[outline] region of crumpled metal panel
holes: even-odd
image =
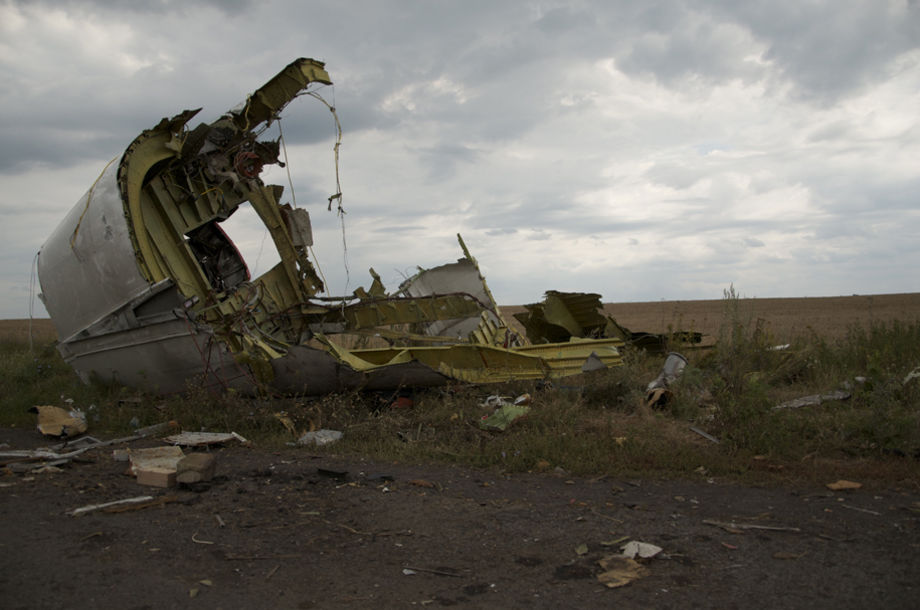
[[[279,142],[258,138],[287,104],[315,83],[331,83],[322,63],[299,58],[225,115],[211,123],[186,126],[199,110],[186,110],[140,133],[117,162],[112,162],[46,242],[39,255],[39,276],[46,305],[61,338],[59,350],[85,381],[95,376],[161,393],[183,392],[190,383],[251,393],[269,390],[313,395],[347,389],[437,385],[457,380],[477,383],[564,376],[578,373],[587,366],[614,366],[620,363],[616,340],[568,341],[570,337],[585,337],[591,298],[560,294],[545,306],[552,324],[577,331],[550,345],[530,346],[507,325],[475,260],[458,235],[464,256],[455,262],[418,272],[390,295],[372,269],[373,285],[346,297],[323,296],[324,286],[311,261],[312,230],[308,211],[283,203],[283,187],[264,184],[259,177],[265,164],[279,163]],[[281,261],[259,277],[251,278],[244,260],[219,225],[245,203],[253,208],[268,231]],[[388,347],[356,348],[370,339]]]
[[[65,340],[108,315],[127,302],[149,289],[150,284],[139,271],[116,180],[118,164],[110,163],[92,187],[76,204],[42,246],[38,259],[38,271],[42,292],[42,299],[60,338]]]

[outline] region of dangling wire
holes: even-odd
[[[281,117],[277,117],[277,121],[279,132],[279,139],[281,143],[284,160],[284,165],[286,169],[291,193],[292,205],[297,208],[295,191],[290,170],[290,164],[286,148],[286,144],[283,133]],[[311,245],[307,247],[326,290],[328,290],[328,284],[318,259]],[[263,235],[263,245],[265,239]],[[260,256],[261,254],[261,245],[260,247]]]
[[[291,174],[287,150],[286,149],[286,144],[283,133],[281,117],[276,118],[279,131],[279,139],[281,143],[284,160],[284,165],[286,170],[290,188],[293,207],[297,208],[296,200],[296,196]]]
[[[346,293],[350,280],[350,272],[348,262],[348,255],[344,217],[346,213],[343,206],[343,200],[342,191],[340,183],[339,160],[339,152],[343,134],[341,124],[334,105],[329,103],[318,93],[314,91],[308,91],[306,94],[318,100],[328,107],[334,118],[336,130],[336,142],[334,146],[334,156],[336,183],[336,192],[328,198],[328,210],[331,211],[333,201],[337,202],[337,214],[340,220],[342,236],[343,250],[343,262],[346,274]],[[335,100],[335,91],[333,86],[333,103]]]

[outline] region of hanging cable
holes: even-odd
[[[328,198],[328,205],[327,209],[331,212],[333,201],[337,202],[337,214],[340,220],[343,248],[343,263],[346,274],[346,284],[345,289],[346,293],[350,280],[350,272],[347,253],[347,244],[344,217],[346,213],[343,206],[343,199],[340,181],[339,160],[340,158],[339,153],[343,134],[341,124],[334,105],[325,100],[320,94],[314,91],[309,91],[305,93],[325,104],[332,114],[334,119],[336,131],[336,142],[334,146],[334,157],[336,184],[336,192]],[[333,86],[333,100],[334,102],[335,91]]]
[[[278,117],[277,122],[279,133],[279,139],[281,143],[284,160],[284,165],[286,170],[290,188],[293,207],[297,208],[296,200],[296,196],[291,174],[289,161],[285,139],[283,133],[281,117]]]
[[[281,117],[278,117],[277,121],[279,132],[279,137],[282,147],[282,151],[284,158],[284,163],[287,173],[291,195],[292,203],[295,208],[297,208],[295,191],[290,170],[290,164],[288,154],[286,148],[286,142],[284,138],[282,126]],[[322,269],[319,261],[311,245],[307,247],[322,281],[325,290],[329,290],[329,286]],[[264,236],[263,238],[263,246],[264,244]],[[261,254],[261,246],[260,248],[260,256]]]

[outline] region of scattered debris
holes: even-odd
[[[203,540],[197,538],[197,536],[198,532],[196,532],[192,535],[191,539],[194,543],[198,544],[207,545],[211,545],[215,544],[213,541]]]
[[[61,437],[72,437],[85,433],[87,429],[86,415],[80,409],[73,409],[67,410],[59,407],[47,405],[32,406],[29,411],[37,414],[37,428],[44,436]]]
[[[339,440],[344,436],[342,431],[326,429],[321,429],[304,433],[298,440],[296,444],[303,445],[307,445],[324,446],[335,442]]]
[[[526,415],[530,412],[531,408],[530,406],[505,403],[490,414],[482,417],[479,422],[479,427],[488,430],[504,431],[513,423]]]
[[[0,451],[0,458],[6,458],[3,463],[8,464],[20,462],[47,460],[49,464],[59,465],[75,458],[90,450],[107,446],[135,441],[144,437],[135,435],[104,441],[99,441],[90,437],[84,437],[54,448],[40,448],[32,450],[16,450]],[[56,452],[66,446],[79,448],[63,453]]]
[[[214,454],[210,453],[192,453],[179,460],[176,466],[176,482],[184,484],[192,484],[211,480],[214,476],[216,464],[216,458]]]
[[[149,501],[108,507],[102,509],[103,512],[110,513],[116,513],[127,512],[144,509],[156,506],[160,506],[179,501],[179,497],[174,495],[169,495],[167,496],[160,496]]]
[[[407,571],[413,574],[420,572],[433,574],[443,576],[459,578],[462,578],[462,574],[457,571],[450,568],[444,568],[434,569],[410,566],[407,566],[402,572],[407,575]]]
[[[902,386],[907,384],[914,379],[920,378],[920,367],[917,367],[905,376],[902,382]]]
[[[576,555],[582,556],[587,554],[589,549],[588,550],[588,545],[584,543],[582,543],[578,545],[574,548]]]
[[[783,402],[773,407],[774,410],[794,408],[800,408],[806,406],[816,406],[828,401],[837,401],[849,399],[852,395],[848,392],[842,391],[835,391],[828,394],[811,395]]]
[[[292,435],[296,435],[297,431],[296,427],[293,421],[290,417],[285,411],[273,413],[274,418],[278,420]]]
[[[658,377],[647,385],[647,392],[657,388],[667,388],[679,378],[688,363],[687,359],[682,355],[676,352],[670,352],[665,361]]]
[[[772,346],[767,348],[767,351],[784,351],[788,350],[791,346],[792,345],[787,343],[785,344],[781,344]]]
[[[119,505],[148,502],[154,499],[153,496],[140,496],[99,504],[89,505],[68,511],[66,514],[73,516],[79,516],[91,512]]]
[[[718,439],[698,428],[694,426],[690,426],[689,429],[693,432],[714,443],[719,445],[720,441]]]
[[[861,483],[845,480],[839,480],[832,483],[825,484],[827,488],[833,491],[852,490],[859,489],[863,486]]]
[[[164,441],[178,446],[197,447],[223,444],[235,440],[245,445],[249,445],[249,441],[235,432],[226,433],[206,432],[183,432],[179,434],[166,437]]]
[[[659,546],[648,543],[636,541],[631,541],[621,547],[622,555],[627,558],[634,559],[638,558],[643,560],[653,558],[664,550]]]
[[[616,588],[624,586],[638,579],[645,577],[648,573],[648,569],[633,559],[620,555],[611,555],[601,559],[597,562],[604,571],[597,576],[597,580],[609,588]]]
[[[876,516],[880,516],[882,513],[872,510],[858,507],[846,504],[840,504],[841,507],[860,512]]]
[[[684,356],[676,352],[670,352],[665,360],[661,371],[657,378],[648,384],[647,389],[646,402],[649,407],[661,407],[671,400],[672,394],[670,387],[680,377],[688,362]]]
[[[507,397],[496,395],[490,395],[480,403],[480,407],[493,410],[491,414],[484,415],[481,419],[480,426],[486,429],[504,430],[513,421],[529,412],[529,406],[532,402],[532,397],[528,392],[519,396],[512,401]]]
[[[801,532],[801,528],[782,526],[771,526],[731,522],[726,522],[706,519],[701,522],[705,524],[719,527],[730,533],[739,534],[746,530],[758,530],[784,532]]]
[[[159,447],[133,450],[129,455],[130,466],[129,471],[136,476],[138,484],[166,488],[175,486],[176,482],[177,465],[185,456],[180,447]]]
[[[699,333],[679,331],[669,335],[633,332],[618,324],[615,319],[605,314],[599,294],[563,292],[551,290],[545,293],[543,302],[526,305],[526,312],[513,315],[524,328],[528,339],[534,344],[549,343],[559,343],[596,338],[616,338],[632,346],[651,352],[663,352],[670,342],[690,346],[702,346],[703,336]],[[597,354],[584,361],[582,372],[598,370],[597,361],[605,359]]]

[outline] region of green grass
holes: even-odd
[[[169,397],[142,395],[125,388],[82,384],[49,344],[30,352],[27,343],[0,342],[0,426],[34,426],[28,407],[36,404],[66,405],[67,398],[89,415],[90,433],[96,436],[124,435],[134,427],[172,420],[186,430],[235,431],[264,447],[283,449],[305,430],[327,428],[345,431],[344,440],[326,447],[288,450],[360,455],[376,460],[453,463],[512,471],[551,471],[581,475],[725,477],[747,481],[816,479],[847,474],[880,482],[914,481],[920,455],[920,379],[902,382],[909,372],[920,365],[920,320],[853,326],[843,338],[831,342],[811,333],[798,337],[787,349],[776,350],[766,324],[750,315],[745,302],[730,289],[725,296],[722,328],[714,349],[685,352],[689,362],[666,404],[656,409],[646,405],[646,386],[660,371],[664,357],[633,350],[624,351],[625,366],[543,384],[523,383],[494,386],[456,386],[412,393],[413,407],[393,407],[395,394],[335,394],[317,398],[291,397],[248,398],[231,393],[214,394],[192,387],[185,395]],[[479,405],[490,393],[512,397],[525,393],[533,395],[532,412],[503,432],[483,431],[477,423],[489,410]],[[785,400],[847,388],[852,398],[795,409],[774,409]],[[717,445],[689,430],[692,425],[720,439]],[[294,434],[281,423],[285,418],[295,426]]]

